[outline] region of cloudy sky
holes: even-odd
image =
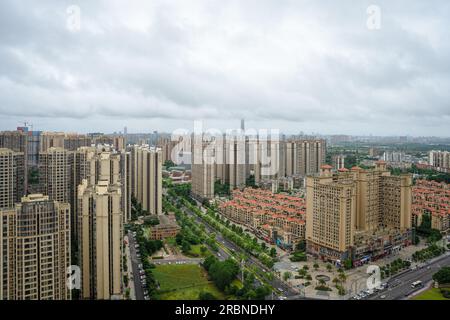
[[[44,130],[91,132],[97,131],[112,132],[127,126],[129,132],[171,131],[177,128],[192,129],[193,120],[204,119],[206,127],[230,128],[239,126],[239,118],[247,119],[247,127],[278,128],[287,133],[310,132],[327,134],[420,135],[450,136],[450,1],[392,0],[351,1],[319,0],[220,0],[172,0],[36,1],[2,0],[0,8],[0,130],[13,129],[25,120],[32,122],[35,129]],[[376,11],[368,10],[369,5],[376,5],[380,10],[379,20]]]

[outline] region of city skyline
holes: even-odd
[[[150,0],[69,0],[3,0],[0,17],[0,300],[147,301],[151,316],[157,311],[172,317],[272,316],[290,307],[283,300],[299,301],[292,308],[312,301],[380,300],[450,300],[450,41],[450,1],[326,0]],[[173,301],[161,308],[158,301]]]
[[[450,47],[447,41],[450,29],[445,18],[450,13],[450,5],[444,1],[435,1],[433,6],[422,3],[377,1],[375,9],[370,1],[362,1],[356,6],[347,1],[338,4],[327,2],[283,1],[282,6],[268,1],[232,2],[219,5],[198,1],[188,5],[181,1],[135,2],[124,7],[118,2],[102,1],[95,4],[83,0],[74,6],[68,2],[45,1],[38,5],[14,1],[5,1],[0,17],[0,71],[0,128],[13,128],[26,119],[40,129],[52,131],[62,130],[85,132],[127,127],[136,132],[147,129],[172,131],[178,128],[190,128],[193,120],[202,118],[219,128],[233,127],[242,118],[248,119],[248,126],[259,128],[282,128],[287,132],[320,132],[328,134],[449,136],[449,83]]]

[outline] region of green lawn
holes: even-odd
[[[435,288],[431,288],[431,289],[425,291],[417,296],[412,299],[414,300],[450,300],[443,297],[439,289]]]
[[[158,265],[152,271],[155,277],[160,282],[160,291],[159,298],[162,300],[197,300],[200,292],[207,291],[211,293],[219,299],[225,299],[224,294],[218,290],[212,282],[208,280],[206,271],[200,265]]]

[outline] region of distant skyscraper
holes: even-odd
[[[35,194],[24,198],[12,208],[0,210],[0,246],[2,250],[0,257],[1,270],[0,277],[0,300],[65,300],[71,298],[70,291],[66,283],[67,279],[67,271],[70,265],[70,207],[68,203],[61,203],[49,200],[47,196]]]
[[[286,159],[288,161],[286,164],[287,172],[294,174],[307,175],[320,172],[321,165],[325,164],[326,150],[326,141],[322,139],[296,139],[287,141],[286,146],[286,150],[287,154]]]
[[[243,131],[245,131],[245,119],[241,119],[241,125],[240,129]]]
[[[434,151],[434,150],[429,152],[429,162],[430,166],[431,166],[441,169],[443,168],[450,169],[450,152],[446,151]]]
[[[333,158],[334,167],[336,170],[343,169],[345,166],[345,156],[343,155],[335,155]]]

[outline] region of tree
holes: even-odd
[[[265,298],[271,294],[271,289],[267,286],[259,286],[255,291],[256,296],[255,297],[256,300],[264,300]]]
[[[212,293],[205,291],[207,292],[203,291],[199,293],[199,300],[217,300],[217,299]]]
[[[443,267],[437,272],[432,276],[433,280],[437,282],[439,285],[450,284],[450,267]]]
[[[211,255],[209,256],[204,260],[203,265],[206,270],[209,271],[210,267],[215,263],[219,261],[215,256]]]
[[[292,273],[288,271],[286,271],[285,273],[284,271],[283,277],[284,281],[285,281],[289,280],[292,276]]]
[[[167,168],[174,167],[176,166],[174,162],[170,160],[166,160],[164,163],[164,166]]]
[[[346,259],[344,262],[344,268],[347,270],[351,269],[353,267],[353,263],[351,259]]]
[[[313,264],[313,268],[317,271],[319,269],[319,265],[317,262]]]
[[[239,267],[236,262],[231,259],[228,259],[222,262],[217,260],[218,259],[206,261],[208,259],[205,259],[205,264],[207,262],[208,266],[207,270],[211,278],[220,290],[224,290],[236,277],[239,271]]]
[[[277,257],[276,256],[276,250],[273,246],[270,250],[270,256],[273,258]]]
[[[296,246],[296,250],[299,251],[304,252],[306,249],[306,241],[304,240],[300,241]]]
[[[185,253],[189,252],[191,250],[191,246],[190,243],[184,240],[183,239],[182,246],[182,252]]]
[[[300,269],[298,272],[300,277],[302,278],[306,276],[307,272],[308,271],[304,269]]]
[[[326,267],[328,272],[330,272],[332,269],[332,265],[331,264],[327,264]]]

